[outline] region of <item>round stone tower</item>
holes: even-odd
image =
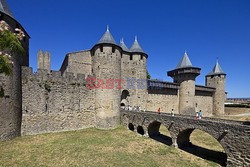
[[[110,32],[107,26],[107,30],[99,41],[92,49],[92,54],[93,74],[96,78],[95,99],[96,121],[96,127],[100,129],[111,129],[117,127],[120,123],[120,110],[121,88],[120,89],[121,81],[121,54],[122,50],[120,46],[116,45],[116,43]]]
[[[216,64],[211,72],[207,75],[206,76],[206,86],[212,87],[216,88],[216,89],[213,96],[213,114],[216,115],[224,115],[224,105],[226,97],[225,88],[226,79],[226,75],[223,71],[220,65],[219,64],[218,59],[216,63]]]
[[[25,55],[18,55],[15,53],[11,53],[11,58],[13,63],[11,75],[7,76],[3,74],[0,74],[0,85],[4,91],[4,97],[0,97],[0,141],[3,140],[11,139],[15,137],[20,136],[21,132],[22,107],[22,102],[21,79],[21,66],[29,66],[29,36],[25,30],[18,21],[14,18],[7,5],[5,0],[0,0],[0,21],[4,21],[10,26],[10,30],[14,32],[18,30],[24,32],[25,36],[21,42],[22,45],[25,50]]]
[[[179,112],[180,114],[189,115],[195,115],[195,79],[200,73],[200,71],[201,69],[197,67],[193,67],[189,58],[186,52],[185,51],[184,55],[179,63],[176,68],[176,69],[173,70],[168,72],[168,76],[172,77],[174,81],[174,83],[178,83],[180,84],[179,93]]]
[[[139,106],[140,106],[142,110],[146,110],[147,96],[147,61],[148,55],[144,52],[139,43],[136,36],[133,44],[130,50],[132,58],[132,63],[130,64],[133,64],[135,71],[134,75],[131,76],[136,78],[136,87],[135,91],[136,99],[138,100],[135,100],[136,104],[134,105]]]
[[[140,45],[137,39],[135,36],[135,40],[130,50],[127,47],[122,38],[120,45],[123,51],[122,51],[121,72],[122,79],[124,80],[124,86],[122,92],[121,100],[121,105],[129,105],[133,107],[135,106],[139,106],[142,110],[146,109],[147,87],[146,73],[147,55],[143,50]]]

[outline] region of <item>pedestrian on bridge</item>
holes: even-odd
[[[158,114],[160,114],[160,108],[158,108]]]
[[[198,113],[198,118],[201,119],[202,117],[202,113],[201,109]]]

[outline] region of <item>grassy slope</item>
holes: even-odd
[[[122,127],[109,131],[105,131],[94,129],[89,129],[78,131],[30,136],[21,137],[11,141],[4,142],[0,142],[0,166],[70,166],[172,166],[170,167],[181,166],[185,167],[194,166],[200,166],[204,167],[209,166],[216,166],[213,162],[209,162],[182,151],[162,144],[148,138],[142,137]],[[194,133],[198,138],[194,140],[199,140],[200,133],[196,134]],[[215,143],[208,143],[212,145]]]

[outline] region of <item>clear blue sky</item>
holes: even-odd
[[[166,77],[166,72],[176,66],[186,49],[193,65],[202,68],[201,74],[197,79],[197,84],[204,84],[205,75],[211,71],[218,57],[223,70],[227,73],[227,82],[226,87],[230,97],[250,97],[250,0],[244,0],[150,0],[50,0],[7,0],[8,3],[14,15],[25,28],[31,36],[30,45],[30,66],[36,69],[37,63],[37,59],[36,55],[39,49],[47,50],[51,52],[52,56],[52,70],[59,70],[66,53],[76,51],[90,49],[100,38],[104,32],[108,23],[109,27],[117,43],[123,37],[128,47],[130,47],[136,34],[142,47],[149,55],[148,64],[148,69],[153,78],[171,81],[173,79]]]

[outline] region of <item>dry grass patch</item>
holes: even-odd
[[[47,134],[32,136],[26,136],[15,139],[11,141],[0,142],[0,166],[26,167],[49,166],[57,167],[64,166],[86,166],[90,167],[103,166],[148,166],[163,167],[168,166],[175,167],[216,166],[216,164],[202,159],[182,151],[157,142],[151,139],[140,136],[130,131],[123,127],[116,128],[118,129],[108,131],[93,129],[88,129],[77,131]]]
[[[217,140],[213,137],[207,133],[200,130],[194,130],[191,135],[190,137],[191,143],[195,145],[200,146],[207,149],[217,151],[224,152],[224,149],[223,148]]]

